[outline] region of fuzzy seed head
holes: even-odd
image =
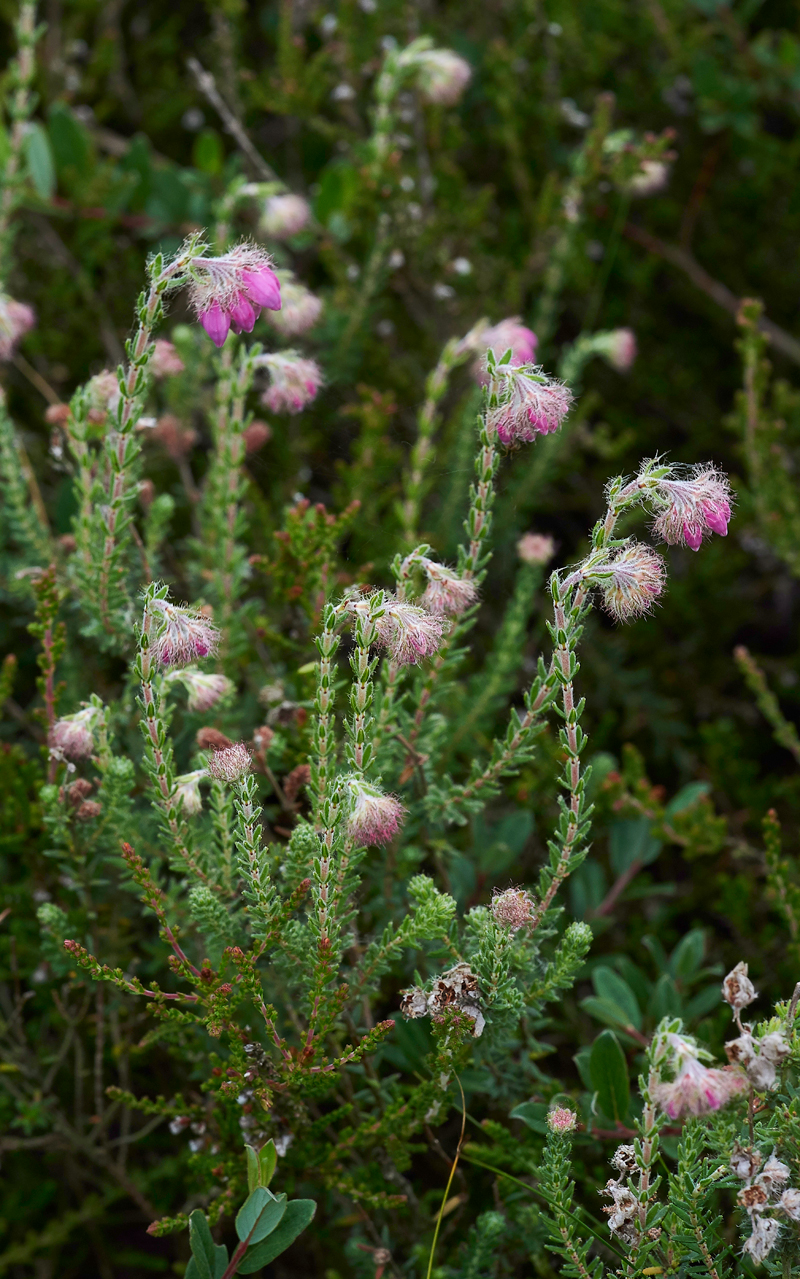
[[[301,335],[314,326],[320,318],[323,305],[321,299],[312,293],[302,284],[290,280],[281,282],[282,308],[278,311],[271,312],[269,319],[272,326],[282,336],[290,338]]]
[[[412,987],[401,992],[400,1011],[403,1017],[407,1019],[418,1019],[428,1015],[427,993],[419,987]]]
[[[726,536],[731,514],[732,497],[728,478],[710,465],[699,464],[692,468],[688,478],[665,478],[658,485],[653,499],[656,516],[653,525],[653,532],[657,537],[671,545],[684,545],[695,551],[699,550],[705,536],[715,533]]]
[[[495,892],[491,905],[492,914],[496,922],[514,931],[533,924],[536,918],[535,904],[530,896],[525,890],[510,888],[500,892]]]
[[[354,775],[347,783],[350,801],[350,809],[347,820],[347,834],[358,848],[389,843],[400,828],[404,814],[404,808],[397,799],[384,793],[377,787]]]
[[[618,621],[627,621],[648,614],[664,589],[665,565],[660,555],[647,545],[633,542],[619,551],[597,570],[610,575],[603,580],[598,580],[603,606]]]
[[[635,333],[629,328],[618,328],[595,337],[595,348],[617,372],[628,372],[636,359],[637,351],[637,345]]]
[[[475,583],[469,578],[463,578],[453,571],[424,557],[422,565],[428,581],[421,599],[422,606],[435,614],[460,615],[476,601],[478,593]]]
[[[120,400],[121,394],[117,374],[111,370],[105,369],[90,379],[86,388],[90,409],[98,413],[114,413]]]
[[[270,195],[265,202],[261,218],[261,228],[264,234],[279,239],[289,238],[297,234],[307,226],[311,216],[311,210],[306,200],[293,193]]]
[[[316,396],[322,384],[322,373],[315,361],[303,358],[293,351],[279,352],[260,357],[259,363],[269,371],[270,384],[262,396],[262,401],[272,412],[296,414],[303,410]]]
[[[668,182],[670,174],[669,164],[661,160],[643,159],[640,165],[640,171],[627,181],[626,188],[631,195],[639,197],[644,197],[655,194],[664,189]]]
[[[555,553],[555,543],[551,537],[530,532],[524,535],[517,541],[517,552],[522,562],[533,565],[546,565],[553,557]]]
[[[508,445],[534,441],[538,435],[556,432],[569,412],[573,399],[572,392],[565,384],[546,375],[541,368],[532,364],[517,366],[511,363],[487,365],[489,393],[496,402],[487,410],[486,421],[488,430],[495,433],[503,444]]]
[[[75,817],[77,821],[84,822],[96,819],[102,812],[102,807],[99,802],[91,800],[85,800],[76,808]]]
[[[184,666],[198,658],[213,655],[217,650],[219,639],[219,631],[205,615],[190,608],[174,605],[165,599],[152,599],[151,607],[163,625],[151,641],[151,652],[159,666]]]
[[[800,1190],[793,1188],[788,1188],[781,1194],[779,1205],[789,1218],[794,1221],[800,1221]]]
[[[553,1134],[567,1134],[575,1131],[577,1124],[577,1114],[568,1108],[560,1107],[556,1107],[547,1114],[546,1120],[548,1127]]]
[[[213,752],[207,766],[207,773],[219,781],[230,783],[235,783],[251,772],[252,764],[250,751],[242,741],[228,747]]]

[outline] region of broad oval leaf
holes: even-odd
[[[599,1035],[592,1047],[589,1063],[592,1084],[596,1092],[599,1105],[604,1114],[619,1123],[623,1121],[627,1113],[629,1103],[630,1093],[627,1063],[622,1049],[612,1030],[606,1030]]]
[[[262,1211],[248,1241],[251,1246],[259,1243],[272,1233],[280,1223],[286,1211],[287,1205],[287,1198],[285,1194],[280,1194],[272,1199]]]
[[[267,1205],[273,1201],[274,1197],[265,1187],[257,1186],[248,1197],[237,1214],[235,1225],[238,1237],[242,1242],[250,1237]]]
[[[616,1005],[624,1010],[628,1023],[637,1029],[641,1029],[642,1016],[638,1001],[632,989],[625,980],[610,968],[606,967],[597,967],[592,974],[593,984],[598,997],[607,1002]]]
[[[676,979],[683,980],[693,977],[702,965],[705,952],[705,933],[703,929],[693,929],[684,936],[671,953],[669,961],[669,970]]]
[[[312,1200],[295,1200],[288,1203],[283,1219],[280,1224],[265,1241],[247,1252],[244,1259],[239,1265],[237,1274],[251,1274],[270,1263],[286,1249],[302,1232],[310,1223],[316,1211],[316,1202]]]
[[[251,1146],[245,1143],[248,1181],[248,1191],[251,1192],[259,1185],[261,1181],[259,1173],[259,1157],[258,1152]]]
[[[546,1103],[525,1102],[515,1107],[510,1113],[510,1118],[519,1119],[535,1132],[547,1135],[548,1130],[546,1119],[549,1108]]]
[[[190,1213],[189,1222],[190,1246],[194,1262],[200,1279],[215,1279],[216,1246],[212,1237],[208,1223],[204,1213],[199,1208]]]
[[[275,1147],[274,1140],[271,1138],[261,1149],[258,1156],[259,1166],[259,1183],[263,1186],[268,1187],[274,1173],[277,1162],[277,1152]]]

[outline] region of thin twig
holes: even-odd
[[[202,64],[193,56],[187,59],[187,65],[199,89],[219,115],[225,131],[231,135],[239,148],[247,157],[261,179],[267,182],[281,181],[275,172],[262,157],[248,136],[243,125],[222,97],[217,87],[215,77],[203,68]]]

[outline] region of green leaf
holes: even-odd
[[[609,851],[609,859],[613,873],[617,877],[628,871],[635,861],[645,866],[656,859],[663,844],[651,835],[652,824],[647,817],[632,819],[621,819],[612,823],[610,828]]]
[[[275,1197],[264,1186],[258,1186],[248,1197],[236,1217],[236,1230],[240,1240],[255,1243],[266,1237],[279,1223],[286,1209],[286,1195]]]
[[[510,1113],[510,1118],[519,1119],[535,1132],[544,1134],[548,1132],[546,1117],[549,1108],[547,1104],[543,1103],[525,1102],[515,1107]]]
[[[199,1272],[193,1257],[190,1258],[184,1273],[184,1279],[199,1279]]]
[[[277,1162],[277,1152],[272,1138],[261,1149],[258,1156],[259,1166],[259,1181],[261,1185],[267,1187],[271,1180],[275,1170]]]
[[[224,1274],[228,1266],[228,1251],[226,1245],[215,1245],[215,1264],[214,1279],[223,1279]]]
[[[268,1264],[288,1248],[310,1223],[316,1211],[316,1203],[312,1200],[295,1200],[288,1203],[283,1219],[278,1227],[265,1242],[248,1251],[238,1269],[238,1274],[251,1274]]]
[[[667,819],[691,807],[701,798],[709,794],[711,787],[709,782],[692,782],[681,788],[667,805],[664,811]]]
[[[659,978],[654,989],[651,1005],[651,1013],[657,1021],[666,1016],[681,1016],[683,1012],[681,996],[673,979],[668,973],[663,973]],[[717,997],[719,1000],[719,992],[717,987]]]
[[[61,101],[52,105],[48,112],[48,133],[56,165],[59,169],[72,168],[81,174],[86,170],[90,156],[90,146],[87,132],[69,108]]]
[[[627,1014],[620,1006],[609,1001],[590,997],[580,1000],[580,1007],[605,1025],[622,1030],[634,1029],[630,1024]]]
[[[637,1029],[641,1029],[642,1015],[637,999],[633,991],[624,979],[610,968],[602,966],[595,969],[592,975],[592,980],[596,993],[600,999],[618,1006],[626,1012],[627,1024],[633,1025]]]
[[[40,197],[45,200],[50,200],[55,190],[56,182],[55,168],[49,140],[47,134],[41,125],[34,123],[25,136],[24,144],[29,173],[32,181]]]
[[[215,1271],[216,1249],[206,1217],[200,1209],[196,1209],[191,1214],[189,1219],[190,1247],[197,1270],[199,1279],[215,1279]]]
[[[248,1191],[251,1192],[260,1184],[259,1167],[259,1159],[258,1154],[254,1148],[247,1144],[245,1146],[247,1166],[248,1186]]]
[[[624,1053],[613,1031],[607,1030],[602,1032],[592,1046],[590,1061],[590,1073],[593,1086],[597,1094],[598,1102],[603,1113],[620,1124],[627,1114],[630,1093],[627,1064]]]
[[[686,979],[695,975],[702,963],[705,951],[705,934],[703,929],[694,929],[685,935],[675,948],[670,956],[669,965],[669,970],[676,979]]]
[[[224,148],[220,134],[214,128],[205,128],[196,135],[192,151],[192,162],[196,168],[213,176],[221,173],[224,165]]]
[[[685,1013],[687,1021],[706,1016],[710,1012],[719,1005],[721,997],[719,982],[711,986],[704,987],[686,1004]]]

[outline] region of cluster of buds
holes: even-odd
[[[751,1226],[751,1233],[744,1245],[743,1252],[756,1263],[764,1261],[777,1242],[782,1227],[781,1214],[793,1221],[800,1221],[800,1191],[787,1186],[791,1173],[789,1167],[773,1153],[764,1163],[762,1153],[750,1147],[743,1147],[736,1143],[730,1161],[733,1172],[745,1183],[737,1196],[737,1201],[746,1212]]]
[[[409,665],[417,663],[435,654],[440,647],[448,624],[444,616],[429,611],[425,608],[398,599],[390,593],[381,592],[379,606],[375,595],[353,596],[345,601],[345,609],[352,616],[372,616],[375,624],[375,642],[386,648],[394,661],[400,665]]]
[[[699,1051],[694,1043],[682,1035],[669,1032],[665,1037],[665,1048],[669,1056],[669,1063],[675,1072],[672,1081],[659,1080],[652,1088],[653,1101],[672,1119],[701,1115],[717,1110],[742,1092],[747,1087],[747,1077],[739,1068],[730,1066],[722,1068],[704,1066],[699,1059]]]
[[[272,412],[298,414],[317,396],[323,380],[321,369],[314,360],[301,357],[296,351],[289,350],[278,353],[270,353],[259,356],[255,361],[256,367],[267,369],[271,382],[262,395],[262,401]]]
[[[605,359],[617,372],[628,372],[636,359],[637,351],[636,336],[631,328],[619,328],[595,334],[592,340],[593,349]]]
[[[546,565],[554,556],[556,547],[553,539],[548,536],[529,532],[517,541],[517,554],[522,562],[531,565]]]
[[[152,429],[152,438],[160,444],[174,461],[178,462],[189,453],[196,443],[198,438],[197,432],[193,428],[185,426],[175,414],[167,413],[158,418],[156,424]]]
[[[534,901],[524,889],[509,888],[501,892],[495,890],[491,904],[492,915],[497,923],[515,932],[524,927],[532,927],[536,922],[536,907]]]
[[[219,631],[205,614],[188,607],[174,605],[164,598],[154,597],[149,604],[161,623],[156,634],[150,641],[150,651],[159,666],[184,666],[198,658],[209,656],[216,652],[219,641]]]
[[[508,362],[513,365],[518,366],[532,363],[538,343],[537,335],[531,329],[524,325],[518,315],[504,319],[495,325],[489,325],[486,321],[482,321],[464,338],[464,345],[475,352],[477,357],[472,366],[473,377],[484,386],[488,380],[486,368],[486,352],[489,348],[497,355],[510,351]]]
[[[230,694],[234,688],[232,681],[222,674],[206,674],[194,668],[187,667],[180,670],[169,672],[166,678],[166,683],[179,682],[186,688],[188,695],[188,710],[195,712],[205,712],[213,708],[222,697]]]
[[[31,307],[12,298],[6,294],[0,294],[0,360],[6,361],[11,359],[20,340],[35,325],[36,319],[35,313]]]
[[[402,822],[404,810],[400,802],[392,796],[386,794],[377,786],[366,781],[360,775],[356,774],[345,779],[344,783],[349,801],[349,808],[346,824],[348,838],[358,847],[386,844],[396,835]]]
[[[217,347],[223,345],[230,330],[236,333],[251,332],[262,308],[277,312],[281,306],[281,288],[270,257],[264,250],[244,241],[217,258],[203,255],[194,258],[190,265],[190,298],[200,322]]]
[[[711,465],[698,464],[691,468],[688,474],[680,478],[672,467],[667,476],[659,480],[650,499],[657,514],[652,529],[660,539],[672,545],[685,545],[697,552],[706,534],[715,533],[725,537],[731,516],[731,494],[728,479]]]
[[[480,993],[478,979],[467,963],[460,962],[435,981],[429,994],[419,987],[413,987],[403,991],[400,1006],[401,1014],[407,1019],[417,1019],[422,1017],[440,1015],[446,1008],[452,1008],[467,1015],[472,1021],[472,1035],[477,1038],[481,1035],[485,1025],[485,1019],[480,1008]]]
[[[151,369],[154,377],[160,379],[170,376],[174,376],[181,373],[185,370],[185,366],[173,343],[165,339],[155,339],[151,361]]]
[[[506,445],[533,442],[537,436],[552,433],[560,427],[568,413],[573,399],[572,393],[564,383],[550,377],[538,366],[531,364],[516,365],[511,360],[509,351],[505,352],[500,360],[496,359],[493,350],[488,350],[486,358],[486,366],[489,401],[486,417],[487,428]]]
[[[611,553],[606,560],[592,564],[586,578],[598,584],[604,609],[616,619],[623,622],[648,614],[663,591],[666,572],[663,558],[650,547],[641,543],[631,542]]]
[[[51,757],[60,761],[87,758],[94,753],[94,731],[101,717],[101,708],[90,704],[74,714],[57,719],[49,731],[48,744]]]
[[[555,1107],[548,1112],[546,1121],[551,1134],[566,1135],[575,1131],[577,1124],[577,1113],[565,1107]]]
[[[265,235],[278,239],[290,238],[305,229],[311,218],[311,209],[306,200],[293,193],[269,195],[265,200],[259,226]]]
[[[250,751],[244,742],[239,742],[213,751],[207,766],[207,771],[209,775],[219,781],[231,784],[241,780],[252,771],[252,759]]]
[[[285,273],[280,276],[282,309],[273,311],[269,318],[273,328],[284,337],[290,338],[304,333],[315,325],[320,317],[323,305],[321,300],[304,286]]]

